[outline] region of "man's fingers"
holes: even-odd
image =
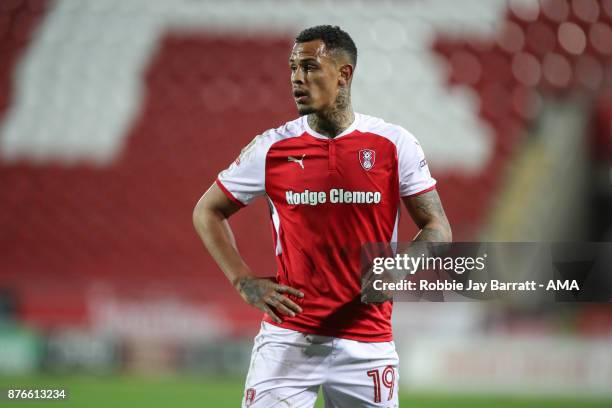
[[[270,318],[277,323],[281,323],[282,321],[271,309],[269,306],[264,303],[262,303],[260,309],[264,311]]]
[[[389,295],[383,292],[379,291],[371,292],[373,291],[367,291],[362,293],[361,298],[362,303],[383,303],[385,302],[394,299]]]
[[[300,291],[294,288],[288,286],[282,285],[276,285],[275,289],[279,292],[284,293],[289,293],[293,295],[301,298],[305,295]]]
[[[277,285],[275,289],[280,292],[277,299],[294,312],[297,313],[302,313],[302,308],[290,299],[285,296],[280,295],[280,293],[288,293],[301,298],[305,295],[300,291],[294,288],[288,286],[282,285]]]
[[[375,289],[373,283],[374,279],[369,279],[362,285],[361,296],[361,303],[382,303],[392,299],[393,297],[388,293],[384,291]]]
[[[385,300],[381,298],[376,296],[366,295],[362,295],[361,299],[362,303],[370,304],[374,304],[383,303]]]
[[[374,278],[370,277],[362,283],[362,288],[368,288],[372,287],[374,282]]]
[[[289,316],[295,316],[295,313],[292,307],[287,307],[291,305],[298,308],[301,313],[301,309],[297,305],[281,294],[277,292],[273,292],[271,296],[266,299],[266,303],[276,308],[282,313]]]
[[[280,301],[286,306],[294,312],[296,313],[300,313],[302,312],[302,308],[290,299],[285,296],[280,295],[282,296],[281,297]]]
[[[279,301],[275,301],[275,302],[273,305],[278,311],[285,315],[293,317],[295,316],[295,313]]]

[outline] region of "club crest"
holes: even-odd
[[[368,171],[372,169],[375,163],[375,151],[370,149],[363,149],[359,151],[359,160],[361,165],[364,170]]]
[[[256,393],[256,390],[253,388],[249,388],[246,390],[245,399],[245,404],[247,407],[251,405],[254,401]]]

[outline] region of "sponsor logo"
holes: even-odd
[[[424,159],[420,161],[420,168],[427,166],[427,162],[426,159]]]
[[[362,167],[364,170],[368,171],[372,169],[375,163],[375,151],[370,149],[361,149],[359,152],[359,160]]]
[[[302,169],[304,169],[304,165],[303,162],[305,155],[306,154],[302,154],[301,159],[298,159],[292,156],[288,156],[288,162],[293,162],[299,164]]]
[[[251,405],[254,401],[256,394],[256,390],[253,388],[248,388],[245,393],[245,404],[247,407]]]
[[[286,191],[286,200],[289,205],[309,205],[313,206],[326,203],[337,204],[377,204],[381,202],[382,198],[382,194],[377,191],[351,191],[335,188],[328,191],[311,191],[307,189],[301,192]]]

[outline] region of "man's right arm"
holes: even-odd
[[[241,208],[238,204],[229,199],[217,185],[213,184],[197,203],[193,213],[193,221],[195,229],[209,252],[224,273],[246,302],[265,312],[275,321],[280,324],[281,320],[276,311],[288,316],[294,316],[302,311],[300,307],[283,294],[289,293],[298,297],[303,297],[302,293],[296,289],[283,285],[279,285],[269,279],[256,277],[238,252],[233,234],[229,224],[228,219]]]

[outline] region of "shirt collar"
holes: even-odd
[[[338,139],[338,138],[349,134],[353,132],[357,127],[360,116],[360,114],[354,111],[354,119],[350,126],[338,135],[333,138],[323,135],[317,132],[310,127],[307,119],[307,115],[302,116],[302,121],[307,133],[317,138],[326,139]]]

